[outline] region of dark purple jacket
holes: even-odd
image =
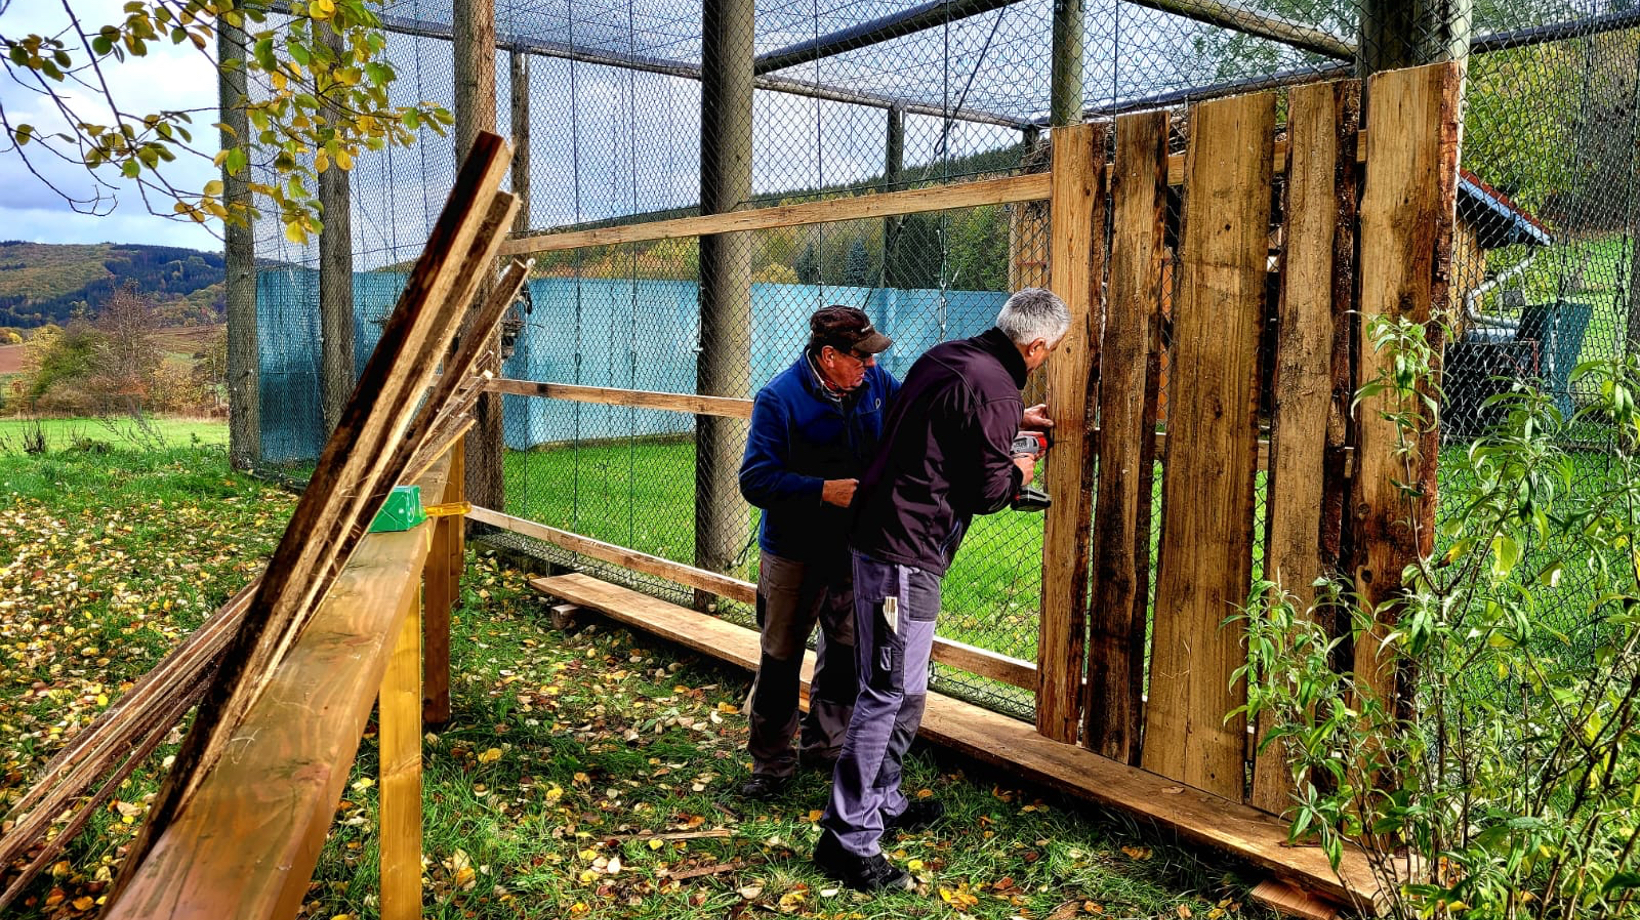
[[[994,328],[976,337],[944,343],[929,350],[912,365],[886,419],[880,449],[862,476],[854,500],[850,544],[857,551],[881,561],[897,563],[944,575],[974,514],[991,514],[1007,506],[1021,486],[1021,473],[1009,453],[1021,423],[1023,408],[1020,392],[1028,373],[1022,356],[1006,334]]]

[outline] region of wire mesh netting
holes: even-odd
[[[1452,282],[1454,337],[1447,354],[1445,433],[1453,444],[1492,422],[1485,399],[1517,380],[1539,381],[1570,413],[1584,398],[1568,377],[1577,361],[1625,352],[1640,335],[1633,289],[1640,14],[1626,0],[1422,5],[1372,0],[1142,1],[967,0],[828,3],[761,0],[748,51],[753,71],[748,179],[733,204],[755,207],[1045,169],[1047,125],[1160,107],[1181,108],[1202,99],[1468,55],[1464,135]],[[696,236],[542,254],[534,267],[507,378],[665,392],[747,397],[800,356],[810,312],[829,303],[862,307],[896,342],[881,363],[899,375],[930,345],[987,329],[1010,290],[1047,282],[1046,205],[1021,203],[769,230],[726,238],[747,292],[738,334],[702,319],[702,244]],[[702,6],[699,2],[506,0],[497,4],[497,131],[529,143],[528,230],[613,226],[697,213],[702,199],[702,130],[720,122],[702,98]],[[505,396],[503,485],[507,513],[669,559],[756,579],[756,515],[731,486],[712,527],[700,525],[696,417],[675,412]],[[424,128],[421,144],[360,158],[351,174],[356,362],[366,357],[456,173],[452,141]],[[315,456],[323,435],[316,247],[294,246],[271,220],[258,228],[263,453],[270,462],[300,462]],[[1035,659],[1043,518],[1007,512],[978,520],[947,582],[942,635],[1027,661]],[[384,9],[395,101],[454,105],[453,8],[448,0],[399,0]],[[941,667],[940,688],[1028,716],[1030,693]],[[690,603],[678,586],[508,534],[547,558]],[[1610,434],[1595,427],[1576,435],[1593,458]],[[750,610],[724,603],[722,613],[749,621]],[[725,421],[730,440],[743,437],[743,422]]]

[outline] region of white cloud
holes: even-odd
[[[113,212],[105,216],[81,215],[28,171],[17,150],[0,153],[0,235],[44,242],[139,242],[216,249],[220,245],[204,228],[149,214],[133,182],[118,181]],[[180,189],[198,189],[216,173],[208,159],[217,149],[214,111],[217,104],[216,72],[210,59],[187,43],[177,47],[166,40],[150,44],[147,57],[106,64],[103,74],[121,110],[137,116],[164,110],[204,110],[194,113],[194,141],[206,157],[180,155],[164,175]],[[0,102],[13,124],[28,123],[45,132],[62,130],[67,125],[50,100],[10,79],[0,79]],[[65,11],[57,4],[12,2],[0,18],[0,34],[15,36],[33,33],[55,37],[71,27]],[[97,185],[84,169],[31,148],[31,164],[67,194],[84,198],[96,193]],[[123,17],[121,0],[78,0],[74,6],[87,33]],[[61,85],[65,96],[87,120],[109,120],[106,107],[95,90],[69,82]],[[61,35],[80,61],[86,57],[76,35]],[[169,202],[155,201],[156,208],[169,208]]]

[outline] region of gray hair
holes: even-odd
[[[1048,290],[1041,288],[1025,288],[1016,292],[1006,301],[996,320],[996,326],[1005,333],[1018,345],[1026,345],[1040,338],[1051,345],[1059,341],[1067,332],[1071,323],[1070,311],[1060,297]]]

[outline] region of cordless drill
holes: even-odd
[[[1010,452],[1013,457],[1029,456],[1039,461],[1052,445],[1052,437],[1049,431],[1021,430],[1016,435],[1011,445]],[[1011,500],[1010,507],[1019,511],[1045,511],[1051,504],[1049,496],[1041,490],[1034,487],[1028,482],[1023,482],[1019,491]]]

